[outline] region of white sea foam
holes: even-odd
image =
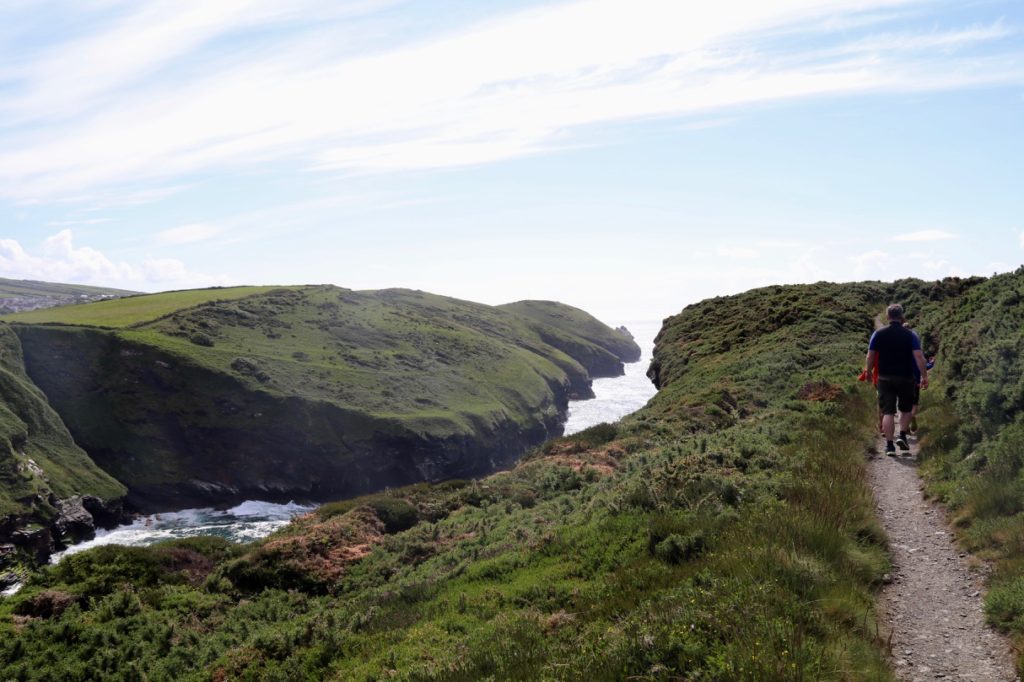
[[[245,502],[231,509],[221,510],[210,508],[199,508],[160,513],[138,518],[129,524],[105,531],[98,531],[94,539],[71,547],[51,557],[51,563],[56,563],[65,557],[93,547],[110,544],[133,546],[143,546],[170,539],[214,535],[223,537],[233,542],[250,542],[265,537],[289,522],[294,516],[311,511],[314,507],[290,502],[285,505],[253,500]]]
[[[653,351],[653,340],[661,325],[657,323],[646,322],[626,324],[643,351],[640,361],[625,365],[625,376],[593,380],[594,398],[589,400],[571,401],[564,433],[570,435],[603,422],[614,422],[644,406],[657,391],[646,375]]]

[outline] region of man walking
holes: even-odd
[[[874,332],[870,340],[866,360],[866,375],[871,377],[877,363],[878,378],[877,385],[878,404],[882,415],[882,430],[886,440],[886,454],[894,457],[896,453],[896,444],[903,452],[910,451],[907,436],[912,414],[918,380],[914,368],[920,372],[920,386],[925,389],[928,384],[928,372],[919,339],[915,333],[904,327],[904,311],[900,304],[892,304],[887,309],[888,326]],[[900,415],[899,435],[894,444],[895,416],[898,408]]]

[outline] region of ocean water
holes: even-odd
[[[564,435],[570,435],[602,422],[613,422],[643,407],[657,391],[646,375],[653,353],[654,338],[660,329],[660,323],[654,322],[626,323],[643,353],[640,361],[625,365],[625,376],[593,380],[594,399],[581,401],[571,401]]]
[[[93,540],[73,545],[63,552],[52,554],[51,563],[56,563],[65,557],[100,545],[115,544],[134,546],[148,545],[165,540],[209,535],[220,536],[234,542],[248,542],[265,537],[286,524],[295,516],[311,511],[315,507],[292,503],[280,504],[258,501],[247,501],[235,507],[225,510],[201,508],[155,514],[138,518],[131,524],[119,526],[110,530],[99,530]]]
[[[290,503],[285,505],[258,501],[247,501],[228,510],[201,508],[162,513],[138,518],[133,523],[105,531],[99,531],[93,540],[77,544],[51,557],[51,563],[59,562],[63,558],[99,545],[116,544],[135,546],[148,545],[165,540],[215,534],[234,542],[249,542],[265,537],[285,525],[295,516],[310,511],[315,507]],[[650,362],[654,337],[661,326],[657,323],[634,323],[626,325],[644,352],[640,361],[626,365],[624,376],[593,381],[594,399],[570,402],[565,434],[571,434],[602,422],[612,422],[642,407],[656,392],[645,373]]]

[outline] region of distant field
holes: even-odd
[[[136,292],[118,289],[71,284],[54,283],[29,280],[17,280],[0,278],[0,297],[7,296],[76,296],[80,294],[101,296],[105,295],[126,296],[138,293]]]
[[[41,324],[52,323],[113,328],[120,328],[150,321],[184,308],[215,300],[232,300],[266,292],[282,287],[270,286],[246,286],[238,287],[191,290],[144,295],[72,306],[65,306],[8,315],[0,317],[2,321]]]

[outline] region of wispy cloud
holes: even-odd
[[[893,242],[924,242],[943,241],[957,239],[958,235],[944,230],[930,229],[895,235],[889,239]]]
[[[75,246],[72,230],[66,229],[46,238],[38,252],[34,253],[27,250],[17,241],[12,239],[0,239],[0,271],[9,277],[61,282],[88,284],[149,291],[231,284],[227,278],[192,271],[180,260],[161,258],[148,258],[139,263],[115,262],[99,250],[86,246]]]
[[[357,55],[330,47],[330,31],[346,31],[346,18],[383,4],[367,0],[337,4],[323,0],[226,0],[214,3],[114,3],[100,27],[18,60],[0,79],[6,90],[0,110],[0,192],[21,201],[87,192],[99,187],[181,177],[202,171],[286,162],[308,168],[360,172],[438,168],[495,162],[594,142],[593,127],[605,123],[680,116],[723,117],[746,105],[810,97],[889,91],[930,91],[998,83],[1024,83],[1024,48],[1004,39],[1013,31],[999,24],[945,32],[863,34],[892,12],[912,13],[921,7],[917,0],[723,0],[707,6],[668,0],[583,0],[522,11],[399,46],[388,45]],[[231,47],[258,33],[265,57],[238,56]],[[836,46],[821,46],[838,38],[833,26],[857,26],[860,19],[867,25]],[[800,40],[778,41],[781,33],[800,36]],[[318,14],[330,20],[307,21]]]
[[[112,220],[108,218],[93,218],[91,219],[79,219],[56,221],[51,221],[47,223],[48,226],[57,227],[68,227],[82,225],[94,225],[107,223]]]

